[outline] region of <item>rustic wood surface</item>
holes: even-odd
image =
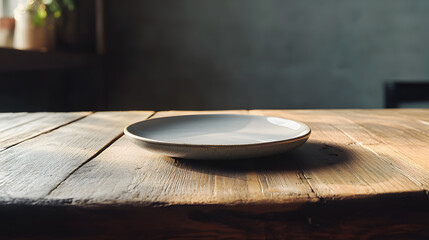
[[[165,237],[179,239],[253,238],[278,239],[330,239],[334,238],[381,239],[428,238],[426,227],[429,223],[429,200],[427,194],[429,190],[429,110],[419,109],[384,110],[252,110],[191,112],[183,111],[153,112],[149,111],[133,112],[27,113],[0,113],[0,216],[0,236],[23,238],[36,235],[41,238],[54,237],[104,238]],[[233,113],[278,116],[306,123],[311,127],[312,133],[307,143],[294,151],[271,157],[223,162],[215,161],[178,160],[148,152],[129,141],[122,131],[124,127],[134,122],[151,118],[188,114],[204,114],[208,113]]]

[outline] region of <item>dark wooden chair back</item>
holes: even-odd
[[[405,103],[416,102],[429,102],[429,81],[427,82],[386,82],[384,88],[385,104],[385,108],[398,108],[401,104]]]

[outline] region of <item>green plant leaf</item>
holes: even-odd
[[[63,1],[63,5],[67,7],[69,11],[73,11],[75,7],[74,2],[73,0],[63,0],[62,3]]]
[[[45,6],[40,5],[35,13],[33,17],[33,21],[34,25],[38,27],[38,26],[42,26],[44,23],[45,19],[47,15],[47,13],[44,7]]]

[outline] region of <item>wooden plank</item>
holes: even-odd
[[[167,117],[172,116],[185,115],[204,114],[246,114],[249,112],[246,110],[223,110],[203,111],[184,111],[174,110],[172,111],[162,111],[158,112],[153,116],[151,118]]]
[[[136,121],[145,119],[150,116],[153,112],[99,112],[55,130],[24,142],[20,144],[3,151],[0,155],[0,197],[3,202],[35,201],[39,198],[44,197],[78,168],[83,165],[121,135],[124,127],[129,124]]]
[[[224,163],[193,161],[179,161],[147,152],[122,137],[99,154],[83,153],[103,140],[95,135],[102,134],[115,138],[109,131],[119,124],[110,122],[114,117],[118,122],[118,116],[102,115],[110,120],[88,120],[98,113],[13,147],[0,154],[0,203],[9,205],[0,209],[0,238],[19,239],[34,236],[44,239],[50,238],[109,239],[125,238],[212,239],[222,238],[251,239],[352,239],[356,236],[366,239],[427,239],[429,235],[427,227],[429,208],[427,195],[422,191],[424,184],[423,175],[427,175],[422,155],[416,158],[414,152],[426,151],[427,130],[423,121],[429,120],[421,111],[341,110],[305,110],[273,111],[250,111],[255,114],[264,114],[289,118],[308,123],[313,131],[309,141],[303,147],[278,157]],[[23,189],[28,184],[26,196],[36,200],[24,202],[36,204],[10,204],[23,201],[5,200],[4,191],[16,198],[21,195],[1,189]],[[39,149],[50,152],[43,162],[36,157],[25,155],[26,151],[34,153]],[[20,183],[21,179],[12,176],[18,170],[22,177],[36,179],[37,183],[30,182]],[[154,117],[181,114],[191,114],[196,112],[163,112]],[[333,199],[329,201],[318,201],[310,189],[310,185],[319,197]],[[41,176],[60,181],[56,186],[47,187],[52,183]],[[78,164],[83,154],[93,160]],[[22,169],[10,168],[16,159]],[[66,173],[72,164],[77,165],[77,170]],[[46,198],[36,199],[46,196],[44,189],[51,189]],[[64,157],[55,151],[68,153],[68,157]],[[10,159],[5,160],[3,153],[9,154]],[[87,129],[87,134],[81,134],[80,129]],[[97,123],[106,123],[104,129]],[[127,121],[131,121],[131,117],[123,117]],[[23,174],[28,170],[34,174]],[[35,196],[39,190],[44,193]]]
[[[13,113],[7,112],[4,112],[0,113],[0,122],[2,118],[6,118],[14,115],[24,115],[29,113],[21,112],[17,112]]]
[[[77,112],[75,113],[50,113],[44,114],[44,116],[40,118],[34,118],[30,121],[28,121],[23,124],[14,124],[14,126],[6,129],[0,132],[0,152],[12,146],[34,137],[52,130],[69,123],[77,120],[90,114],[90,112]],[[17,119],[8,119],[7,122],[15,122]],[[35,114],[33,114],[26,114],[31,116]],[[2,122],[1,117],[0,122]]]
[[[367,149],[388,160],[396,170],[400,172],[419,185],[422,185],[427,191],[429,188],[429,143],[429,126],[425,124],[423,120],[415,119],[412,116],[414,111],[403,110],[399,111],[374,110],[370,111],[362,110],[345,110],[341,111],[333,111],[333,114],[343,117],[343,122],[348,122],[348,126],[353,126],[361,131],[351,131],[348,129],[344,129],[350,137]],[[370,139],[373,143],[369,142]]]
[[[6,114],[2,117],[0,119],[0,132],[6,131],[10,129],[16,128],[20,126],[28,123],[45,117],[49,115],[48,113],[12,113],[10,114]]]
[[[428,223],[429,206],[427,197],[423,192],[420,196],[404,194],[396,194],[372,198],[322,202],[305,204],[296,209],[290,209],[287,204],[277,204],[205,205],[146,206],[136,205],[108,205],[92,207],[89,205],[77,206],[33,205],[10,205],[0,209],[0,239],[26,239],[30,236],[37,239],[178,239],[317,239],[357,239],[383,239],[387,240],[414,239],[429,239]]]
[[[393,109],[394,113],[397,114],[418,120],[422,123],[426,125],[429,125],[429,109]]]
[[[334,113],[330,110],[303,110],[287,111],[277,110],[265,111],[255,110],[250,113],[277,116],[296,120],[307,123],[312,128],[312,134],[307,144],[306,144],[296,152],[305,152],[307,155],[299,160],[298,164],[304,173],[307,180],[317,195],[325,199],[350,198],[355,198],[380,194],[423,191],[422,187],[402,174],[394,164],[389,162],[390,158],[382,156],[371,150],[363,147],[362,144],[371,145],[376,145],[380,142],[372,138],[368,138],[359,126],[351,124],[349,121],[345,120],[346,114],[339,116],[337,112]],[[351,134],[358,135],[362,134],[361,138],[362,142],[357,142],[355,138],[351,137]],[[328,154],[320,154],[320,152],[327,152]]]
[[[251,203],[289,203],[287,207],[294,207],[304,202],[310,202],[318,200],[312,192],[310,187],[293,161],[287,156],[279,156],[257,159],[222,162],[216,161],[203,161],[177,160],[149,152],[134,144],[124,137],[122,137],[90,162],[78,170],[59,186],[49,195],[47,199],[72,199],[74,204],[80,205],[95,204],[126,203],[144,205],[219,204],[223,205]],[[158,113],[153,117],[192,114],[197,113],[175,111]],[[228,111],[228,113],[247,113],[244,111]],[[200,113],[216,113],[214,112],[197,112]]]

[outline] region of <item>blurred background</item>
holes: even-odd
[[[400,0],[304,0],[173,0],[167,1],[145,0],[48,0],[0,0],[0,111],[47,111],[177,109],[189,110],[275,108],[289,109],[302,108],[373,108],[396,107],[427,107],[429,98],[429,1],[423,0],[406,1]]]

